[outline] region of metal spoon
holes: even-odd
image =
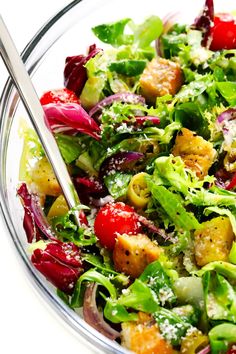
[[[79,198],[66,167],[66,166],[58,148],[56,141],[46,125],[44,120],[45,114],[31,80],[22,60],[19,54],[7,28],[0,14],[0,54],[24,104],[36,132],[44,149],[46,155],[54,171],[56,177],[61,187],[69,208],[75,208],[79,203]],[[74,212],[76,223],[80,227],[79,212]]]

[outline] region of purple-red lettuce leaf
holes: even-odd
[[[87,79],[87,74],[86,69],[84,65],[92,58],[102,50],[97,48],[95,44],[89,47],[89,51],[87,56],[85,55],[80,55],[68,57],[67,56],[64,71],[64,83],[65,87],[75,92],[78,97],[81,93]]]
[[[82,265],[80,254],[80,249],[72,243],[70,242],[65,243],[61,242],[51,242],[46,245],[45,249],[39,248],[35,249],[31,257],[31,260],[36,269],[42,273],[47,279],[49,281],[60,290],[67,294],[72,294],[74,287],[76,282],[83,270]]]
[[[51,103],[43,106],[46,118],[46,122],[50,129],[55,133],[67,132],[69,134],[73,134],[79,132],[89,135],[98,140],[99,140],[99,135],[100,129],[96,122],[89,116],[87,112],[83,109],[81,105],[76,103]]]
[[[55,232],[53,231],[44,214],[40,202],[39,196],[35,194],[30,194],[27,187],[25,183],[22,183],[17,191],[18,196],[21,198],[22,204],[24,208],[24,213],[23,226],[26,233],[28,243],[32,243],[33,241],[37,241],[43,238],[54,240],[58,239],[57,238]]]
[[[197,18],[195,19],[193,27],[197,29],[198,30],[202,31],[203,36],[201,44],[205,47],[209,48],[211,43],[212,38],[211,37],[211,29],[214,23],[214,0],[206,0],[203,8],[201,12]]]

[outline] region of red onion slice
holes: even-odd
[[[211,348],[210,345],[207,345],[205,348],[198,352],[198,354],[207,354],[211,352]]]
[[[139,213],[135,213],[138,219],[138,220],[142,225],[143,226],[147,228],[149,232],[156,234],[157,234],[162,237],[166,241],[170,239],[170,237],[164,230],[159,228],[150,220],[143,216],[138,214]]]
[[[128,92],[124,92],[122,93],[118,93],[107,97],[95,105],[89,112],[89,114],[91,117],[96,113],[100,111],[105,107],[110,105],[114,102],[118,101],[126,103],[134,104],[138,104],[139,103],[144,105],[145,104],[145,100],[142,96]]]
[[[226,121],[230,121],[236,119],[236,108],[232,108],[228,109],[220,114],[217,118],[217,123],[222,126],[223,125],[224,125]]]
[[[119,152],[106,159],[102,164],[100,168],[99,175],[101,179],[106,175],[114,173],[120,171],[128,170],[132,170],[134,166],[135,162],[136,162],[144,157],[145,156],[141,153],[133,151],[126,151],[124,152]]]
[[[235,134],[234,135],[234,130],[232,130],[231,124],[233,124],[229,122],[236,120],[236,108],[230,108],[220,114],[217,119],[217,124],[220,130],[222,130],[224,137],[224,138],[226,145],[231,145],[233,139]]]
[[[109,324],[105,322],[103,316],[99,311],[97,307],[96,300],[96,295],[98,284],[94,283],[90,283],[87,287],[86,291],[85,291],[83,307],[83,313],[84,319],[86,322],[100,333],[112,340],[114,340],[120,337],[120,333],[112,328]]]

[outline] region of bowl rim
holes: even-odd
[[[50,289],[46,282],[42,278],[38,271],[34,268],[28,257],[24,248],[17,234],[7,203],[7,194],[5,186],[6,168],[6,155],[9,136],[12,124],[12,119],[7,122],[7,118],[13,118],[19,102],[19,97],[11,79],[8,78],[3,89],[0,99],[0,165],[2,173],[0,175],[0,210],[8,230],[10,236],[17,251],[19,257],[23,263],[25,272],[30,282],[44,300],[54,311],[74,332],[77,336],[87,340],[90,347],[94,352],[103,352],[121,354],[130,352],[115,342],[107,338],[89,325],[77,314],[68,307],[57,295],[54,289]],[[30,75],[32,75],[40,63],[43,56],[65,31],[61,32],[49,45],[42,55],[38,56],[36,61],[30,62],[31,57],[34,53],[35,49],[40,45],[44,37],[62,17],[82,2],[86,2],[86,0],[74,0],[60,10],[53,16],[42,26],[25,47],[21,54],[22,59],[26,66]]]

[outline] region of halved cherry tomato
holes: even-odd
[[[74,92],[65,88],[60,88],[62,89],[57,89],[48,91],[44,93],[40,99],[41,104],[44,105],[51,103],[80,103],[79,99],[78,98]]]
[[[108,248],[109,250],[113,250],[115,243],[116,237],[120,234],[128,234],[133,235],[138,234],[141,230],[141,225],[139,221],[138,222],[138,217],[133,208],[121,202],[114,203],[109,203],[100,209],[95,219],[94,228],[95,234],[98,238],[102,246]]]
[[[235,18],[230,14],[224,13],[220,13],[215,15],[214,20],[214,24],[211,30],[212,41],[210,47],[211,50],[215,51],[223,49],[235,49],[236,47],[236,23]]]

